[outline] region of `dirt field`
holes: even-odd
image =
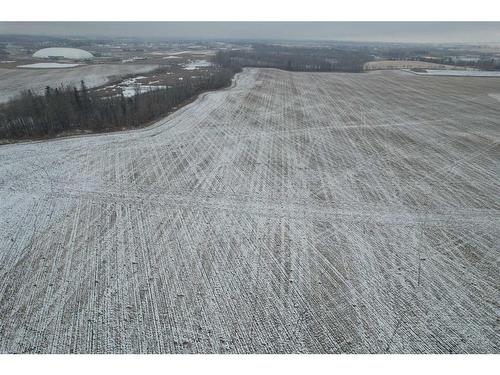
[[[422,61],[395,60],[381,60],[379,61],[373,61],[367,62],[364,66],[364,70],[368,71],[373,70],[388,70],[409,69],[413,69],[417,68],[424,69],[459,69],[463,70],[464,68],[451,65],[440,64]]]
[[[202,95],[198,100],[146,130],[0,146],[0,352],[85,353],[256,353],[410,353],[498,353],[499,292],[500,184],[498,177],[500,110],[496,96],[500,91],[500,79],[436,77],[431,80],[400,72],[380,72],[364,74],[294,73],[272,70],[245,69],[231,89]]]
[[[93,87],[102,85],[108,82],[111,78],[129,74],[147,72],[156,68],[156,65],[125,65],[101,64],[99,65],[89,65],[66,69],[8,69],[0,68],[0,103],[5,102],[22,91],[27,89],[31,89],[39,93],[43,91],[46,86],[56,87],[62,84],[69,85],[79,85],[82,78],[88,87]]]

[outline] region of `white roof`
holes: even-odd
[[[85,59],[90,59],[94,57],[91,53],[81,49],[71,48],[45,48],[40,50],[39,50],[33,54],[33,57],[40,58],[61,57],[69,59],[78,59],[76,60]]]

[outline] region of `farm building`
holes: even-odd
[[[81,49],[71,48],[45,48],[39,50],[35,52],[32,56],[36,58],[60,58],[78,60],[92,59],[94,56],[89,52]]]

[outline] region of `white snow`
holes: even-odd
[[[196,69],[208,67],[212,65],[212,63],[206,60],[193,60],[195,61],[190,61],[190,62],[184,65],[184,69],[187,70],[196,70]]]
[[[128,78],[117,84],[108,86],[99,90],[111,89],[115,91],[119,88],[121,89],[124,96],[129,97],[135,96],[137,94],[144,93],[149,91],[161,89],[170,87],[169,86],[159,85],[152,85],[153,83],[157,83],[160,81],[153,81],[146,84],[137,81],[141,79],[148,78],[144,76],[135,76],[137,77]]]
[[[141,60],[145,60],[145,57],[144,57],[135,56],[127,59],[123,59],[122,62],[123,63],[133,62],[136,61]]]
[[[500,92],[500,79],[423,79],[394,71],[381,74],[292,73],[273,69],[244,69],[230,89],[202,94],[198,100],[145,129],[0,146],[0,319],[2,352],[63,353],[264,353],[498,353],[498,309],[500,214],[498,177],[500,110],[486,94]]]
[[[119,84],[122,85],[130,85],[135,84],[137,80],[146,78],[148,77],[142,76],[137,76],[135,77],[129,78],[124,80]]]
[[[136,64],[132,65],[120,64],[93,64],[91,65],[83,65],[68,69],[22,69],[0,68],[0,103],[4,102],[16,95],[23,90],[30,89],[37,93],[42,93],[46,86],[56,87],[60,85],[70,85],[79,86],[81,80],[84,80],[88,87],[94,87],[104,85],[113,77],[117,77],[132,74],[139,74],[151,71],[158,67],[158,64],[142,65]]]
[[[16,67],[19,68],[24,68],[45,69],[54,69],[67,68],[71,68],[82,65],[80,64],[60,63],[34,63],[32,64],[20,65]]]
[[[215,51],[211,50],[190,50],[192,51],[187,51],[171,52],[168,54],[173,55],[181,55],[185,54],[198,55],[215,55]]]
[[[152,91],[167,88],[170,86],[154,85],[148,85],[136,84],[132,86],[126,86],[122,87],[122,91],[124,96],[127,97],[131,97],[136,95],[137,94],[145,93],[149,91]]]
[[[500,71],[492,71],[470,70],[446,70],[428,69],[424,72],[417,72],[405,69],[405,70],[414,74],[420,75],[445,76],[450,76],[473,77],[500,77]]]
[[[179,55],[193,53],[190,51],[181,51],[177,52],[171,52],[170,55]]]
[[[495,99],[500,102],[500,93],[490,93],[489,96]]]

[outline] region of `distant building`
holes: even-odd
[[[32,56],[36,58],[55,59],[85,60],[95,58],[90,52],[80,49],[72,48],[62,48],[56,47],[58,48],[47,48],[41,49],[35,52]]]

